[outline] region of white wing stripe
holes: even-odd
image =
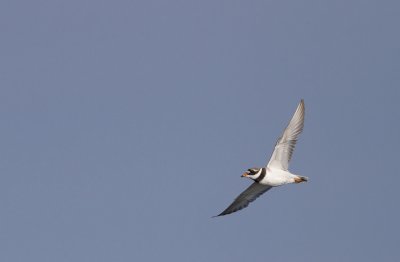
[[[305,101],[301,100],[291,120],[281,136],[278,140],[275,146],[274,151],[269,162],[267,166],[284,170],[288,170],[289,164],[299,135],[302,131],[304,126],[304,121],[305,109],[304,102]]]

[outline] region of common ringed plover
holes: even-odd
[[[217,216],[227,215],[240,210],[248,206],[249,204],[271,188],[287,184],[304,182],[309,179],[306,177],[293,174],[288,170],[289,165],[299,134],[302,132],[304,125],[305,105],[303,100],[301,100],[291,120],[281,136],[276,143],[273,153],[267,165],[261,168],[250,168],[242,174],[242,177],[246,177],[254,180],[254,183],[251,185],[236,198],[231,205],[227,207],[224,211]]]

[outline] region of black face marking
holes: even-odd
[[[251,175],[255,175],[259,170],[260,169],[248,169],[248,171],[250,174]]]

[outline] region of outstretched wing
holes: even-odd
[[[267,191],[273,187],[266,185],[264,185],[260,184],[256,182],[255,182],[251,185],[236,198],[231,205],[227,208],[220,214],[217,216],[221,216],[229,214],[240,210],[248,206],[250,202],[254,201],[256,199],[260,196]]]
[[[292,155],[294,149],[299,135],[302,132],[304,125],[305,105],[303,100],[301,100],[291,120],[281,136],[278,140],[275,146],[274,150],[267,167],[271,168],[276,168],[281,169],[287,171]]]

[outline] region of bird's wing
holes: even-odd
[[[299,135],[302,132],[304,125],[305,105],[303,100],[301,100],[291,120],[281,136],[278,140],[275,146],[274,150],[267,167],[272,168],[270,167],[281,169],[287,171],[292,155],[294,149]]]
[[[260,196],[267,191],[273,187],[266,185],[264,185],[260,184],[256,182],[255,182],[251,185],[237,197],[229,207],[228,207],[220,214],[217,216],[221,216],[229,214],[240,210],[248,206],[250,202],[254,201],[256,199]]]

